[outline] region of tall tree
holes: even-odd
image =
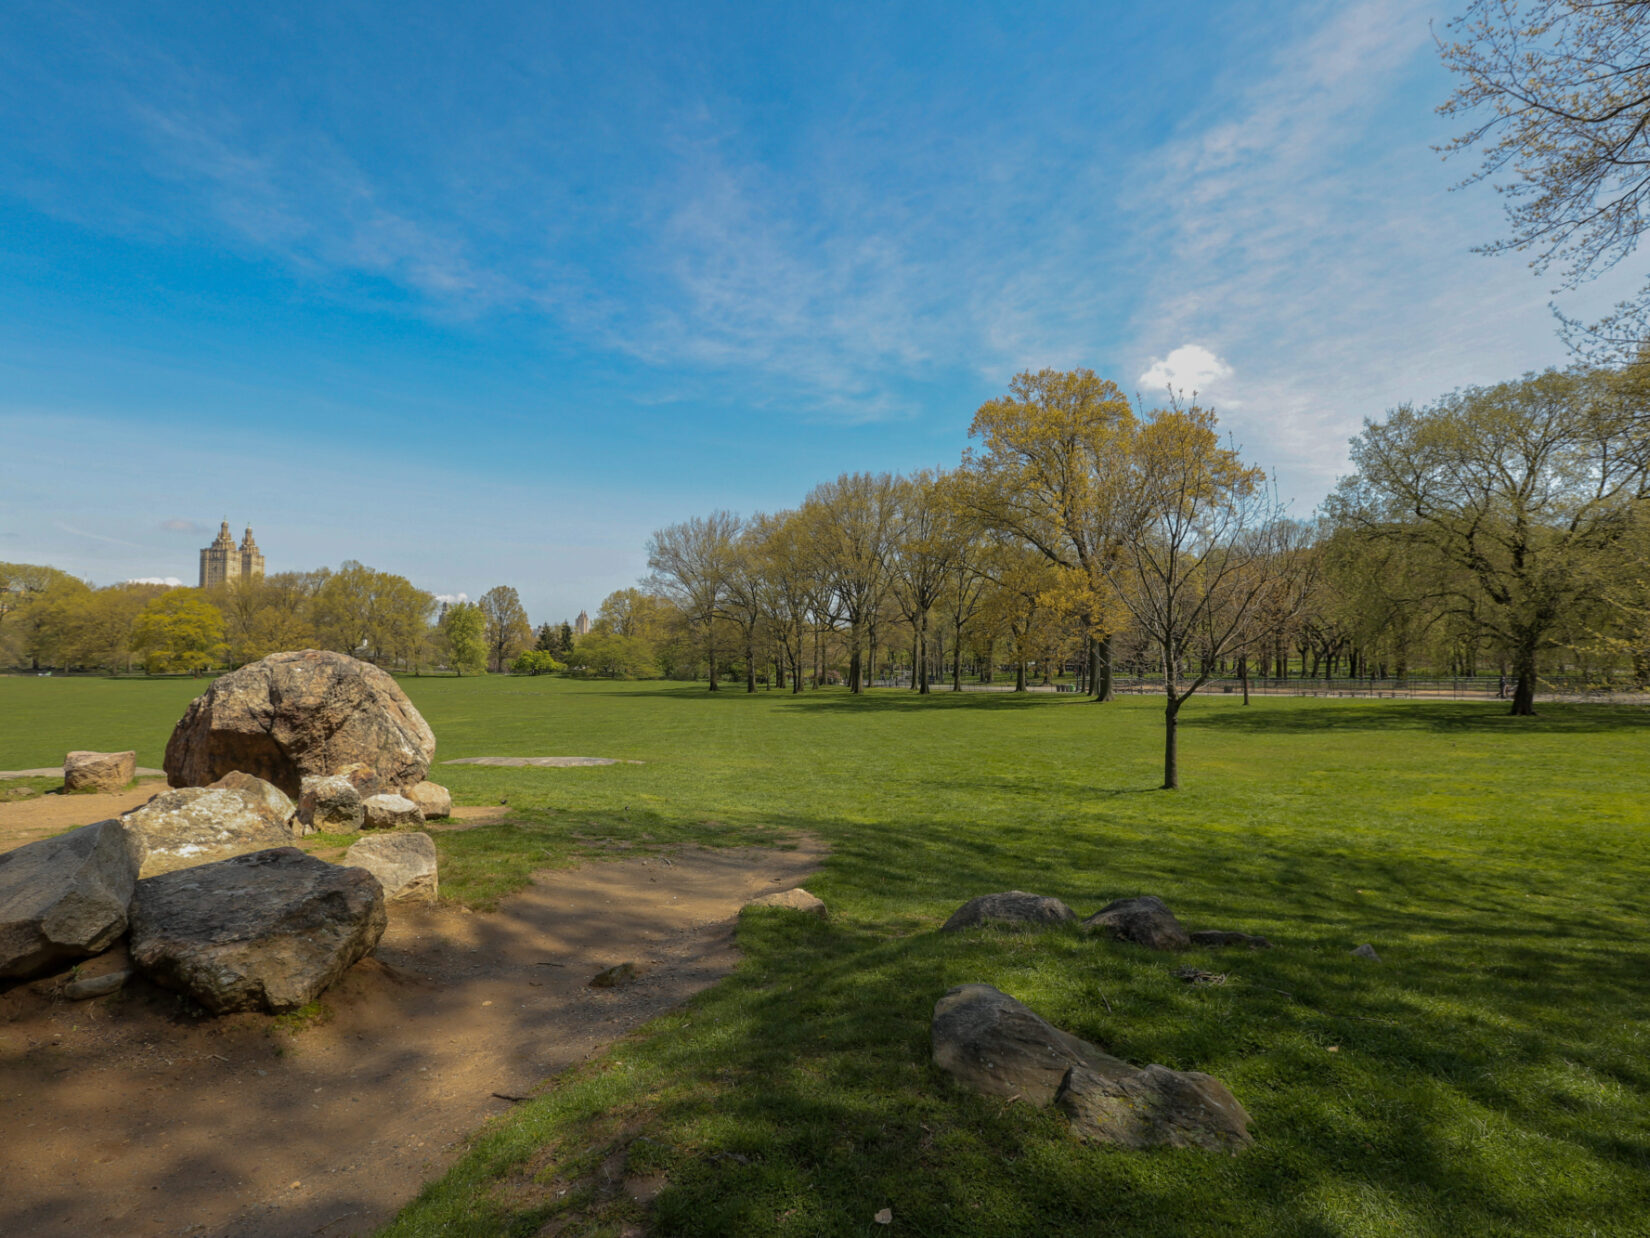
[[[1628,529],[1634,507],[1650,496],[1650,413],[1634,376],[1595,371],[1549,371],[1489,388],[1468,388],[1420,409],[1402,405],[1382,423],[1369,422],[1351,447],[1355,472],[1332,497],[1330,510],[1371,537],[1397,540],[1431,553],[1430,587],[1448,609],[1493,632],[1502,642],[1517,678],[1512,713],[1533,715],[1539,656],[1577,607],[1597,599],[1598,578],[1590,565]]]
[[[146,665],[150,671],[202,671],[221,661],[227,653],[222,613],[198,589],[179,588],[166,591],[147,604],[135,622],[132,637],[134,647],[146,654]]]
[[[983,521],[1023,539],[1055,564],[1080,574],[1083,588],[1075,590],[1067,581],[1066,596],[1086,598],[1081,618],[1089,637],[1090,682],[1095,700],[1108,701],[1113,696],[1111,636],[1124,620],[1105,581],[1118,562],[1121,459],[1132,441],[1134,418],[1126,398],[1115,384],[1081,368],[1070,371],[1043,370],[1016,374],[1007,396],[982,404],[973,420],[969,437],[981,440],[983,451],[965,456],[965,467],[975,483],[960,493]]]
[[[743,524],[737,516],[724,510],[666,527],[655,532],[648,545],[648,561],[656,587],[675,602],[702,639],[708,661],[709,691],[718,691],[718,660],[717,621],[725,604],[734,561],[734,544]]]
[[[816,486],[804,503],[820,577],[828,589],[833,620],[845,624],[849,635],[849,688],[856,694],[864,689],[866,645],[889,584],[889,558],[897,537],[899,510],[897,482],[891,475],[856,473]]]
[[[485,633],[494,672],[501,672],[507,668],[517,653],[533,640],[533,632],[526,612],[515,587],[500,585],[491,589],[480,598],[478,605],[486,624]]]
[[[946,500],[944,476],[925,470],[898,481],[897,498],[901,512],[891,558],[891,590],[901,613],[913,632],[913,689],[923,695],[930,691],[929,633],[931,614],[950,584],[968,536],[959,512]]]

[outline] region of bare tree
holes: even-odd
[[[743,526],[738,516],[722,509],[706,517],[698,517],[658,530],[648,542],[648,563],[654,574],[652,585],[675,601],[691,625],[701,631],[708,663],[709,691],[719,691],[716,622],[726,602],[734,561],[734,546]]]

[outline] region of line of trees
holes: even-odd
[[[53,567],[0,563],[0,665],[177,673],[240,665],[278,651],[314,647],[345,652],[386,667],[414,671],[436,665],[464,674],[511,669],[523,654],[540,648],[515,588],[498,585],[475,603],[444,604],[403,577],[348,560],[336,570],[274,573],[257,579],[241,579],[211,590],[129,582],[98,588]],[[530,674],[563,666],[552,657],[534,659]]]

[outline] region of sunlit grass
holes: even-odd
[[[1644,902],[1650,714],[1629,708],[1549,706],[1537,720],[1506,719],[1495,705],[1286,699],[1194,701],[1183,723],[1183,792],[1159,793],[1160,708],[1148,697],[1099,706],[1059,697],[719,694],[683,685],[408,679],[402,682],[437,731],[440,759],[473,755],[595,755],[644,762],[583,769],[435,766],[461,805],[508,802],[510,823],[441,834],[444,890],[486,906],[536,865],[563,864],[613,841],[639,847],[820,837],[833,850],[810,887],[833,909],[828,923],[772,911],[745,915],[739,932],[746,959],[735,976],[482,1130],[467,1155],[398,1219],[393,1234],[533,1234],[556,1216],[565,1235],[612,1233],[641,1214],[602,1170],[620,1163],[668,1178],[649,1225],[662,1234],[1580,1235],[1650,1235],[1650,1043],[1644,995],[1650,959]],[[946,986],[984,979],[1130,1060],[1210,1071],[1251,1111],[1258,1146],[1240,1158],[1111,1152],[1078,1144],[1054,1115],[959,1093],[928,1064],[928,1017]],[[1014,887],[1060,896],[1083,914],[1122,894],[1159,893],[1190,927],[1233,927],[1270,936],[1276,950],[1165,956],[1059,932],[935,934],[939,922],[969,895]],[[150,764],[186,700],[155,684],[146,714],[126,683],[105,686],[129,728],[88,743],[99,698],[96,684],[0,680],[0,754],[54,727],[75,746],[136,747]],[[1182,962],[1227,975],[1225,985],[1190,988],[1169,975]],[[1366,965],[1347,952],[1368,940],[1385,961]],[[59,752],[17,758],[10,768],[61,760]],[[22,696],[32,723],[10,722]]]

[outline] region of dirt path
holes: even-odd
[[[0,802],[0,852],[60,833],[70,828],[118,816],[145,803],[154,796],[168,789],[164,779],[141,781],[130,789],[115,793],[44,794],[9,802]]]
[[[358,964],[325,998],[326,1020],[288,1033],[261,1016],[195,1017],[173,995],[136,980],[116,997],[68,1004],[25,986],[0,995],[0,1232],[11,1238],[65,1234],[234,1238],[365,1234],[381,1224],[456,1157],[462,1136],[511,1104],[492,1095],[518,1096],[727,974],[737,957],[732,938],[738,908],[751,897],[795,885],[817,866],[820,852],[747,849],[685,851],[535,874],[533,885],[490,915],[441,908],[396,912],[375,957]],[[641,978],[623,989],[593,990],[586,983],[596,971],[629,959],[647,966]],[[120,964],[107,955],[85,969],[90,975]]]

